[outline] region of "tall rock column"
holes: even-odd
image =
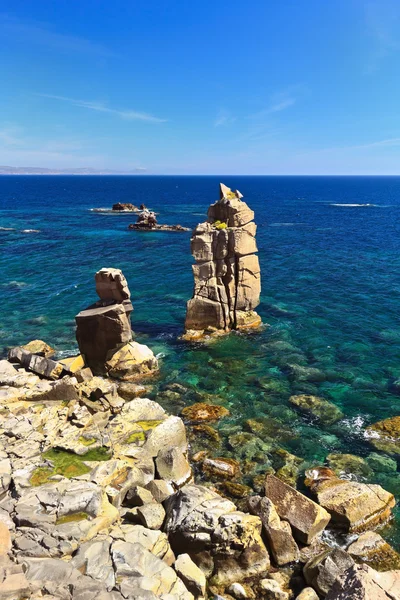
[[[77,326],[76,336],[80,351],[84,358],[85,362],[95,374],[108,374],[113,377],[126,380],[135,379],[138,375],[149,374],[157,369],[157,359],[149,348],[132,340],[132,333],[130,319],[130,315],[133,309],[130,299],[130,292],[125,277],[119,269],[103,268],[95,274],[96,290],[100,300],[79,313],[75,318]]]
[[[259,262],[255,237],[256,233],[256,225],[254,221],[254,213],[242,199],[242,195],[238,190],[234,191],[220,183],[220,200],[209,207],[207,221],[200,224],[195,228],[191,241],[191,250],[197,264],[193,265],[194,281],[194,291],[192,299],[188,301],[184,339],[196,339],[205,334],[257,327],[261,324],[261,319],[254,310],[259,303],[261,287]]]

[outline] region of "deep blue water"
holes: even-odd
[[[2,303],[0,318],[0,347],[4,348],[42,337],[63,354],[75,351],[74,314],[96,299],[93,276],[100,267],[121,267],[129,282],[134,306],[133,327],[139,338],[163,356],[161,385],[175,381],[195,386],[198,391],[218,395],[231,411],[231,418],[219,427],[225,442],[219,453],[236,455],[228,436],[243,427],[246,418],[266,416],[290,428],[295,437],[282,438],[281,446],[312,464],[323,461],[329,453],[352,453],[366,458],[374,450],[362,434],[368,424],[400,413],[400,397],[391,393],[390,383],[400,376],[400,177],[150,177],[4,176],[0,178],[0,228],[0,248],[0,284]],[[140,233],[126,229],[135,216],[92,214],[91,207],[110,207],[115,201],[144,203],[161,214],[158,221],[192,227],[205,218],[208,205],[218,198],[218,181],[240,190],[256,215],[258,244],[262,275],[262,301],[258,311],[269,327],[255,335],[230,337],[206,347],[188,345],[177,340],[183,326],[186,300],[192,295],[190,233]],[[292,392],[308,391],[329,399],[340,407],[347,417],[334,426],[324,427],[297,414],[287,401]],[[322,382],[302,386],[288,378],[287,365],[294,362],[322,370],[327,376]],[[384,472],[376,468],[367,478],[400,496],[399,472]],[[383,531],[400,549],[400,526],[395,523]],[[338,206],[334,204],[374,204],[368,207]]]

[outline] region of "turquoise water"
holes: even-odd
[[[0,228],[0,257],[2,310],[0,316],[0,345],[2,349],[40,337],[55,346],[61,355],[75,351],[74,315],[96,299],[93,276],[100,267],[121,267],[129,282],[134,306],[133,325],[138,340],[147,344],[162,357],[162,372],[153,392],[166,407],[177,412],[186,403],[208,398],[226,404],[232,415],[218,425],[223,440],[213,454],[245,457],[235,433],[242,431],[248,418],[269,417],[270,437],[259,436],[266,443],[251,454],[248,448],[244,481],[251,484],[254,476],[276,460],[267,447],[273,442],[305,460],[304,466],[323,462],[329,453],[351,453],[366,458],[374,450],[362,434],[367,425],[381,419],[400,414],[400,397],[392,392],[391,383],[400,376],[400,177],[66,177],[6,177],[0,177]],[[158,221],[192,227],[204,219],[208,205],[217,199],[219,179],[231,187],[239,189],[256,214],[258,247],[262,274],[262,300],[258,312],[269,326],[252,335],[233,335],[207,346],[189,345],[178,340],[183,325],[186,301],[192,294],[190,233],[142,233],[127,230],[133,216],[91,214],[91,207],[108,207],[116,201],[146,204],[161,214]],[[335,425],[325,426],[296,412],[287,400],[294,393],[313,393],[334,402],[346,416]],[[400,473],[376,466],[368,474],[368,481],[377,482],[400,497]],[[322,372],[317,381],[304,382],[290,376],[289,364],[317,368]],[[400,528],[397,520],[383,531],[400,550]],[[186,395],[168,388],[168,384],[178,382],[189,387]],[[374,206],[335,206],[339,204],[370,204]]]

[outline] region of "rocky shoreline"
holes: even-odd
[[[10,359],[0,361],[1,432],[0,461],[0,599],[47,598],[120,600],[129,599],[251,598],[312,600],[322,596],[330,600],[345,598],[397,598],[400,585],[400,556],[372,529],[389,519],[395,498],[379,486],[341,479],[331,469],[320,467],[308,471],[306,481],[314,500],[285,482],[279,472],[262,475],[259,495],[234,482],[242,466],[238,461],[195,451],[189,441],[194,427],[212,429],[210,424],[226,417],[226,408],[199,402],[183,409],[180,416],[169,415],[159,403],[144,397],[149,380],[142,383],[88,375],[80,356],[58,362],[48,357],[52,348],[37,340],[22,348],[10,350]],[[346,550],[331,545],[324,531],[337,530],[355,533]],[[57,365],[43,375],[43,364]],[[356,596],[360,588],[365,595]]]
[[[294,434],[273,416],[248,418],[242,428],[229,422],[230,410],[221,396],[171,378],[160,382],[159,361],[150,348],[135,341],[131,326],[132,304],[127,280],[119,269],[103,268],[94,275],[98,299],[76,315],[76,337],[80,353],[59,359],[51,345],[39,339],[9,350],[7,359],[0,360],[0,600],[205,600],[289,600],[400,599],[400,554],[376,531],[391,520],[396,498],[389,491],[368,481],[376,461],[396,470],[395,457],[399,456],[400,416],[369,425],[367,439],[373,450],[366,459],[350,454],[328,454],[327,464],[308,464],[282,446]],[[221,185],[221,199],[210,207],[208,221],[197,227],[192,238],[195,284],[193,298],[189,300],[186,327],[189,341],[249,327],[259,300],[260,284],[253,215],[239,193]],[[287,367],[288,379],[300,383],[288,396],[293,411],[329,427],[345,417],[337,406],[315,394],[310,382],[321,380],[322,372],[297,360]],[[257,384],[273,395],[268,379]]]

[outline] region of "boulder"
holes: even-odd
[[[367,428],[365,432],[365,436],[368,440],[377,450],[396,456],[400,456],[400,416],[395,416],[375,423]]]
[[[295,539],[305,544],[310,544],[314,538],[324,530],[330,520],[330,514],[323,508],[296,490],[273,475],[267,475],[265,482],[265,494],[272,502],[280,518],[290,522]]]
[[[272,579],[262,579],[260,582],[260,587],[262,591],[263,597],[269,600],[289,600],[290,596],[289,593],[281,589],[281,587],[278,582]]]
[[[296,598],[295,600],[319,600],[319,597],[313,588],[309,587],[305,587]]]
[[[193,594],[195,598],[204,597],[206,594],[206,580],[204,574],[192,560],[188,554],[182,554],[177,557],[174,566],[175,570],[186,586],[189,591]]]
[[[253,312],[259,303],[260,291],[260,270],[255,239],[256,227],[253,221],[255,215],[241,199],[242,195],[238,192],[221,185],[225,191],[220,193],[220,200],[209,207],[207,221],[198,225],[193,232],[191,243],[191,251],[197,263],[193,266],[194,282],[194,291],[192,299],[188,301],[185,325],[185,339],[192,339],[208,333],[259,326],[261,319]]]
[[[187,589],[183,582],[172,568],[159,558],[138,543],[132,543],[121,541],[115,541],[112,546],[111,553],[114,566],[116,579],[120,590],[124,598],[152,599],[161,598],[179,600],[193,600],[193,596]],[[153,593],[146,596],[145,591]]]
[[[400,556],[378,533],[371,531],[367,531],[359,536],[357,540],[351,543],[347,549],[347,551],[357,562],[366,564],[379,571],[386,571],[400,569]]]
[[[178,489],[187,483],[192,479],[192,470],[186,457],[179,448],[167,448],[160,450],[155,461],[158,477],[170,484],[176,489]]]
[[[136,544],[137,543],[165,562],[170,566],[175,562],[175,556],[170,546],[167,535],[163,532],[158,530],[152,530],[141,525],[137,524],[122,524],[120,528],[123,535],[123,540],[132,544]]]
[[[161,503],[175,493],[174,487],[169,483],[163,480],[154,479],[148,483],[146,487],[151,493],[156,502]]]
[[[71,565],[80,571],[83,575],[87,575],[98,581],[103,582],[106,588],[110,590],[115,586],[115,579],[113,566],[110,554],[111,546],[111,539],[106,539],[98,540],[96,539],[81,545],[71,561]]]
[[[44,356],[33,354],[21,347],[17,347],[10,350],[8,354],[9,361],[14,363],[16,362],[22,365],[26,369],[45,378],[54,380],[59,378],[62,374],[63,368],[58,362]]]
[[[299,560],[299,549],[293,537],[290,525],[287,521],[281,521],[272,502],[266,497],[262,498],[259,496],[249,496],[248,503],[250,512],[260,517],[262,523],[264,536],[267,542],[267,545],[277,566],[281,566]]]
[[[55,354],[55,350],[49,345],[45,342],[41,340],[33,340],[28,343],[22,346],[23,349],[32,354],[36,354],[47,358],[51,358]]]
[[[168,534],[172,547],[177,554],[186,553],[204,570],[213,575],[211,583],[228,584],[263,572],[269,569],[269,556],[261,537],[261,520],[257,517],[237,511],[235,505],[204,486],[186,485],[175,494],[165,501],[167,515],[164,528]]]
[[[228,479],[237,477],[240,473],[240,464],[237,460],[229,458],[206,458],[203,462],[202,469],[204,474],[207,478],[214,479]]]
[[[330,549],[311,559],[306,564],[303,570],[306,581],[310,585],[323,597],[328,593],[336,579],[352,566],[354,565],[354,561],[349,554],[340,548]]]
[[[118,304],[94,305],[80,312],[76,317],[77,330],[76,332],[77,340],[81,354],[85,356],[85,361],[95,374],[104,373],[104,367],[110,352],[130,342],[132,338],[132,334],[129,316],[133,306],[127,301],[125,304]]]
[[[65,372],[71,375],[75,375],[78,372],[85,368],[85,364],[83,356],[79,353],[78,355],[65,358],[60,360],[59,362],[62,366]]]
[[[339,528],[352,533],[365,531],[387,521],[395,504],[394,496],[378,485],[340,479],[329,469],[321,468],[315,468],[306,472],[306,483],[317,497],[319,504],[329,512],[332,518],[331,524]]]
[[[332,403],[322,398],[311,395],[303,394],[301,395],[294,395],[289,398],[290,403],[292,404],[302,412],[309,416],[314,417],[325,425],[329,425],[343,418],[343,413]]]
[[[350,598],[356,600],[400,600],[400,571],[392,571],[381,573],[375,571],[366,565],[354,565],[337,579],[331,588],[325,600],[349,600]]]
[[[149,529],[156,530],[161,529],[164,521],[165,515],[165,510],[162,505],[153,501],[138,507],[137,514],[139,518],[143,525]]]
[[[101,268],[95,275],[96,292],[101,300],[110,301],[115,301],[120,303],[130,299],[130,291],[125,277],[120,269],[110,268]]]
[[[228,409],[222,406],[216,405],[211,405],[203,402],[199,402],[183,408],[180,414],[186,420],[191,423],[200,423],[209,422],[207,423],[215,422],[230,414]]]
[[[132,341],[115,350],[111,350],[107,355],[105,365],[106,370],[110,376],[122,380],[127,381],[136,379],[137,377],[154,373],[158,368],[158,362],[151,349],[144,345]]]

